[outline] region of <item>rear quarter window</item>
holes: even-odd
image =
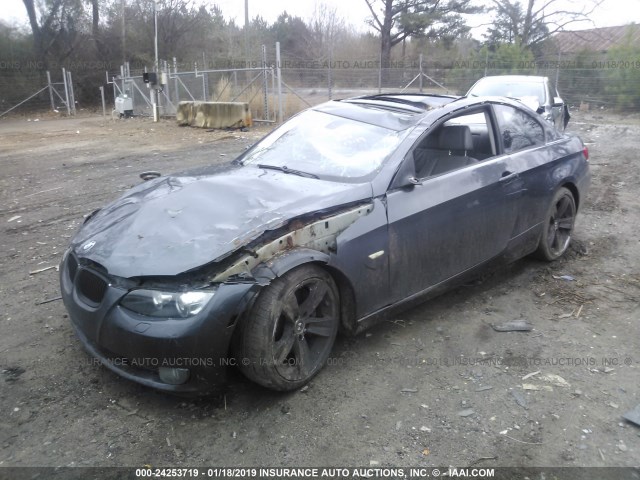
[[[545,144],[545,130],[535,117],[519,109],[506,105],[495,105],[494,108],[498,122],[499,134],[506,154],[523,149],[543,145]]]

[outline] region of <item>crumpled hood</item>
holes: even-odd
[[[247,166],[232,168],[213,174],[186,174],[164,177],[138,185],[118,200],[99,211],[84,224],[72,240],[72,246],[78,256],[97,262],[107,269],[110,274],[126,278],[140,276],[171,276],[193,269],[221,258],[260,236],[263,232],[280,227],[290,219],[304,214],[371,198],[371,185],[331,182]]]

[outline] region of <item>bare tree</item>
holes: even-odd
[[[344,19],[338,15],[336,7],[331,7],[324,3],[316,3],[312,17],[309,20],[308,25],[311,35],[310,48],[312,57],[318,59],[324,60],[333,51],[340,36],[346,34],[346,27]]]
[[[380,33],[381,45],[381,60],[383,67],[390,64],[392,47],[411,37],[441,38],[447,36],[454,37],[469,30],[460,14],[469,14],[481,12],[482,8],[471,5],[471,0],[365,0],[372,15],[369,24]]]
[[[562,9],[558,4],[559,0],[492,0],[495,19],[492,26],[489,30],[488,40],[492,43],[508,42],[518,44],[526,48],[532,48],[548,38],[556,32],[564,30],[568,25],[580,22],[591,22],[589,16],[603,0],[581,1],[577,3],[564,1]],[[566,7],[571,4],[576,5],[575,9]]]
[[[50,45],[47,45],[47,34],[50,30],[57,16],[63,0],[54,0],[50,3],[48,11],[44,12],[38,12],[35,5],[34,0],[23,0],[27,13],[33,36],[34,52],[38,60],[47,64],[47,54]],[[40,13],[40,23],[38,19],[38,13]]]

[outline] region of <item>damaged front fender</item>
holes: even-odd
[[[328,262],[329,255],[337,250],[336,237],[361,217],[369,214],[373,208],[373,204],[368,203],[336,214],[332,216],[319,219],[300,226],[251,250],[237,259],[223,271],[218,273],[211,279],[212,284],[224,282],[234,277],[251,277],[259,281],[264,280],[268,281],[270,276],[269,271],[275,276],[279,276],[290,269],[308,261],[317,261]],[[296,227],[296,220],[290,223]]]

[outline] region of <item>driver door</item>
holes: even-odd
[[[453,118],[431,129],[420,139],[405,161],[417,164],[426,163],[420,159],[426,149],[427,163],[442,158],[445,165],[448,158],[454,159],[451,170],[442,167],[429,169],[430,174],[417,179],[414,186],[392,189],[387,194],[387,211],[389,226],[390,280],[393,300],[397,301],[439,284],[500,254],[506,247],[512,236],[517,216],[518,205],[523,195],[523,185],[512,159],[507,155],[498,155],[498,143],[490,113],[487,109]],[[459,161],[462,152],[451,148],[446,156],[442,150],[443,128],[465,124],[472,133],[474,147],[463,154],[469,157],[465,165]]]

